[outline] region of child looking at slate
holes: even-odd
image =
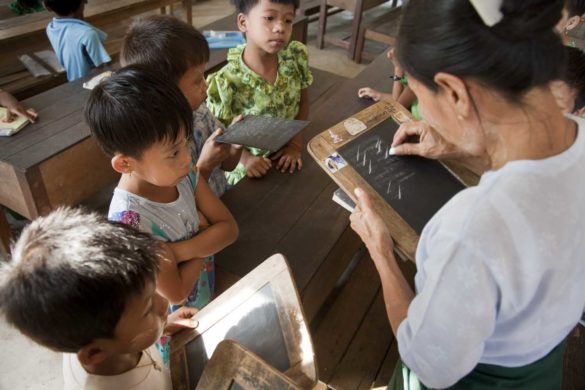
[[[312,75],[308,66],[308,54],[306,46],[296,41],[289,42],[291,37],[295,11],[298,6],[298,0],[281,0],[274,2],[267,0],[235,0],[238,29],[246,35],[247,44],[228,50],[228,64],[219,71],[208,77],[207,103],[210,109],[224,124],[229,124],[236,115],[254,115],[306,120],[308,118],[309,108],[306,88],[312,83]],[[291,173],[302,168],[301,150],[302,146],[302,132],[296,136],[281,150],[268,158],[269,152],[253,148],[244,148],[238,167],[232,172],[226,174],[229,184],[235,184],[245,176],[259,178],[266,174],[275,161],[277,169]]]
[[[46,33],[60,63],[66,69],[68,81],[72,81],[90,74],[91,70],[111,61],[110,57],[101,43],[107,38],[107,34],[83,20],[84,7],[88,0],[44,0],[45,7],[58,15],[47,26]]]
[[[8,322],[34,341],[55,351],[63,352],[64,389],[108,390],[115,389],[171,390],[170,374],[163,366],[153,345],[163,332],[170,334],[182,328],[195,328],[196,322],[190,319],[198,310],[186,307],[168,316],[168,302],[155,291],[160,248],[156,240],[127,226],[109,222],[99,215],[66,208],[61,208],[30,223],[24,230],[12,249],[12,260],[0,265],[0,309]]]
[[[192,112],[186,99],[178,88],[144,66],[132,65],[121,69],[115,76],[106,80],[93,89],[86,106],[85,117],[93,135],[107,155],[111,156],[112,167],[122,175],[112,197],[108,216],[110,220],[122,222],[166,242],[166,259],[161,261],[157,290],[173,304],[201,308],[211,300],[214,292],[215,276],[213,255],[235,241],[238,234],[237,224],[229,211],[211,191],[205,179],[201,180],[197,169],[192,165],[190,142],[192,131]],[[163,343],[163,358],[167,359],[168,346]]]
[[[585,116],[585,53],[577,48],[566,46],[565,50],[567,54],[567,63],[560,80],[557,80],[550,83],[551,90],[562,112],[568,114],[573,114],[581,117]]]
[[[394,82],[391,94],[381,92],[369,87],[363,87],[358,90],[358,97],[363,98],[369,98],[375,101],[378,101],[385,97],[392,97],[402,105],[410,110],[415,120],[422,120],[422,116],[420,114],[416,97],[410,88],[409,89],[407,78],[400,64],[395,60],[394,53],[394,49],[390,49],[387,53],[387,57],[394,65],[394,73],[391,77]]]
[[[220,198],[228,187],[224,172],[232,171],[237,165],[241,154],[241,148],[227,144],[216,142],[215,138],[224,132],[225,127],[209,110],[205,103],[207,85],[205,81],[204,71],[210,55],[208,44],[203,35],[192,26],[172,16],[160,15],[153,15],[135,21],[128,30],[123,42],[120,59],[123,66],[138,63],[147,66],[158,74],[168,76],[171,82],[176,84],[186,97],[193,111],[193,130],[192,157],[201,175],[207,180],[212,191]]]

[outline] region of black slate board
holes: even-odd
[[[361,136],[339,149],[339,153],[391,206],[419,235],[426,224],[437,211],[450,199],[465,187],[456,177],[439,162],[418,157],[410,156],[388,156],[388,152],[395,133],[399,126],[393,119],[389,118]]]
[[[280,118],[255,116],[248,116],[229,127],[224,134],[216,138],[216,141],[226,143],[243,145],[249,147],[254,147],[275,152],[285,146],[288,142],[308,125],[309,121],[292,120]]]

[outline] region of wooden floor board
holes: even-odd
[[[394,339],[386,314],[382,292],[380,288],[373,303],[365,317],[342,360],[336,368],[333,376],[329,383],[332,388],[348,390],[371,388],[374,382],[388,350]]]
[[[365,256],[360,262],[319,326],[313,333],[313,339],[318,363],[320,380],[327,383],[331,380],[337,366],[344,356],[372,303],[380,287],[379,280],[374,266],[369,256]]]

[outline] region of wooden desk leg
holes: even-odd
[[[363,0],[357,0],[354,12],[354,18],[352,24],[352,30],[350,38],[350,43],[348,52],[348,56],[351,60],[356,61],[356,49],[361,22],[363,15]]]
[[[192,4],[191,0],[183,0],[183,3],[185,11],[186,16],[186,20],[188,24],[192,25]]]
[[[319,21],[317,35],[317,46],[319,49],[323,49],[324,43],[324,37],[326,28],[327,12],[327,0],[321,0],[320,7]]]
[[[6,211],[4,207],[0,206],[0,252],[7,260],[10,252],[10,243],[13,237],[11,232],[10,227],[6,218],[5,211]]]

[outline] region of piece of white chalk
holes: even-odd
[[[390,155],[391,156],[396,154],[395,148],[394,147],[390,147],[389,152],[388,150],[388,155]]]

